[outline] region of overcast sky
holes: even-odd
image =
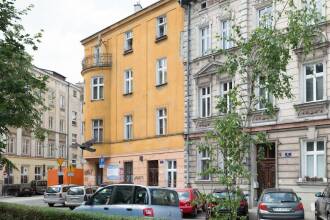
[[[83,57],[83,48],[80,41],[86,37],[126,17],[134,12],[133,4],[138,0],[17,0],[17,4],[18,8],[23,8],[30,4],[35,5],[31,12],[23,18],[23,25],[28,33],[35,33],[42,29],[44,30],[42,42],[39,46],[39,50],[33,53],[34,61],[34,65],[43,68],[53,70],[67,77],[68,81],[75,83],[83,80],[80,74],[81,70],[81,61]],[[145,7],[157,1],[158,0],[140,0],[142,7]]]

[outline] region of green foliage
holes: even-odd
[[[24,31],[24,27],[20,24],[21,16],[26,14],[31,8],[31,6],[24,10],[18,11],[15,7],[15,0],[0,0],[0,138],[0,164],[9,166],[10,162],[2,156],[5,148],[5,140],[10,127],[22,127],[36,133],[38,137],[43,138],[41,126],[41,112],[46,109],[42,95],[46,90],[46,77],[40,77],[31,73],[32,69],[32,57],[26,52],[26,48],[30,46],[33,50],[37,49],[36,43],[40,42],[41,33],[32,36]]]
[[[36,207],[14,204],[4,203],[0,203],[0,220],[57,220],[61,219],[66,220],[133,220],[138,218],[118,217],[108,216],[96,213],[89,213],[75,212],[67,210],[60,210],[56,208],[40,207]]]
[[[239,188],[242,183],[249,184],[250,176],[249,168],[245,163],[250,153],[251,146],[259,144],[267,144],[267,134],[263,132],[250,133],[252,118],[257,111],[270,117],[274,116],[276,109],[272,100],[277,99],[292,98],[291,85],[291,77],[286,68],[294,55],[293,50],[301,48],[306,55],[313,49],[315,33],[320,33],[320,24],[324,19],[317,11],[315,2],[305,5],[306,1],[276,0],[272,14],[263,18],[262,24],[248,34],[241,32],[241,27],[232,22],[234,33],[227,40],[231,41],[235,47],[230,50],[220,50],[219,54],[224,59],[223,64],[220,68],[219,73],[228,75],[236,79],[234,88],[229,92],[228,97],[220,97],[217,108],[221,116],[217,118],[212,131],[208,133],[204,141],[199,144],[199,151],[209,153],[210,159],[208,169],[204,170],[202,175],[210,175],[218,180],[218,184],[224,186],[228,192],[228,196],[220,200],[221,208],[231,211],[224,216],[217,207],[213,208],[213,217],[217,219],[236,219],[240,200],[241,189]],[[211,195],[202,197],[209,203],[219,200]],[[283,28],[283,19],[287,19],[287,25]],[[219,167],[219,155],[221,155],[222,163]],[[258,105],[263,106],[262,110],[258,109]],[[273,22],[266,22],[269,18]],[[263,152],[259,152],[262,158]],[[295,3],[300,3],[298,7]],[[262,147],[257,150],[262,151]]]

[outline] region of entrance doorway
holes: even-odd
[[[96,164],[96,185],[100,186],[103,182],[103,168],[99,168],[99,164]]]
[[[158,160],[150,160],[152,161],[148,161],[148,185],[151,186],[158,186],[158,173],[159,175],[158,168]]]
[[[275,162],[275,158],[276,152],[275,147],[275,143],[270,143],[272,144],[266,144],[268,145],[262,144],[257,146],[258,156],[259,160],[258,158],[257,167],[257,180],[259,184],[259,187],[257,193],[258,198],[259,198],[263,190],[267,188],[272,188],[276,186],[276,181]],[[262,156],[261,154],[262,151]]]
[[[133,162],[131,161],[127,161],[129,162],[124,162],[124,182],[127,183],[133,183]]]

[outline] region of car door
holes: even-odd
[[[144,210],[148,207],[149,203],[148,192],[146,188],[144,187],[139,186],[135,186],[133,203],[132,208],[132,216],[136,217],[139,216],[144,216]]]
[[[116,185],[114,189],[114,193],[112,199],[111,198],[111,203],[107,211],[107,214],[112,215],[128,216],[132,216],[133,195],[134,193],[134,185]]]
[[[111,201],[113,196],[114,187],[113,186],[109,186],[102,189],[95,193],[83,208],[84,208],[84,211],[97,212],[107,214],[109,214],[109,210]]]

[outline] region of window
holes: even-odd
[[[82,122],[81,125],[81,135],[84,135],[85,127],[85,122]]]
[[[73,90],[73,97],[75,97],[76,99],[77,95],[77,91],[75,90]]]
[[[35,180],[42,180],[42,167],[40,166],[35,166]]]
[[[93,137],[96,141],[97,142],[102,142],[103,140],[103,120],[92,120],[93,136]]]
[[[148,196],[147,189],[143,187],[137,186],[135,187],[134,202],[133,201],[134,204],[147,205],[148,203]]]
[[[109,186],[107,187],[102,189],[96,192],[92,198],[91,202],[93,206],[94,205],[105,205],[110,204],[113,192],[113,186]]]
[[[226,102],[226,108],[227,112],[231,109],[231,105],[230,100],[229,93],[233,86],[233,82],[231,81],[227,82],[226,82],[222,84],[222,96]]]
[[[208,1],[204,0],[200,3],[200,7],[202,11],[203,10],[207,8],[207,2]]]
[[[124,73],[124,94],[131,94],[133,91],[133,74],[132,70],[126,70]]]
[[[257,96],[259,99],[257,106],[257,109],[260,110],[266,109],[266,105],[272,103],[273,103],[273,97],[268,91],[266,87],[265,89],[265,86],[260,84],[259,82],[259,87],[257,89]],[[259,81],[261,80],[263,79],[259,79]]]
[[[8,137],[7,138],[6,152],[9,154],[14,154],[16,151],[16,136],[12,135]]]
[[[271,27],[272,25],[272,5],[271,7],[270,5],[263,8],[258,9],[257,12],[257,25],[260,26]]]
[[[323,87],[324,81],[324,70],[323,63],[313,63],[315,64],[310,64],[304,65],[305,88],[305,102],[309,102],[323,100],[324,98],[324,85]]]
[[[65,158],[66,152],[66,148],[64,143],[60,143],[59,148],[59,156],[58,154],[59,158]]]
[[[95,46],[94,49],[94,57],[93,55],[94,60],[94,64],[96,64],[100,63],[100,54],[101,50],[100,52],[101,48],[99,46]]]
[[[166,83],[167,81],[167,60],[166,58],[162,58],[157,60],[156,69],[156,85],[162,85]]]
[[[210,180],[210,174],[204,173],[209,169],[210,159],[208,152],[204,150],[205,151],[203,151],[199,153],[200,161],[200,179],[203,180]]]
[[[303,149],[304,149],[303,164],[303,176],[306,177],[314,177],[325,178],[326,176],[325,168],[326,164],[325,149],[325,141],[319,141],[321,140],[317,141],[308,141],[304,143],[305,145]]]
[[[314,1],[315,3],[316,8],[315,8],[318,13],[320,13],[321,16],[324,16],[325,14],[325,5],[326,5],[324,0],[316,0]],[[312,5],[312,0],[307,0],[306,3],[307,7],[311,7]]]
[[[200,117],[210,117],[211,115],[211,101],[210,86],[208,86],[206,87],[200,88]]]
[[[160,38],[166,35],[167,29],[167,20],[166,16],[161,16],[157,18],[157,38]]]
[[[158,188],[160,189],[154,188],[152,189],[150,189],[151,199],[151,205],[162,206],[173,206],[178,207],[179,205],[179,200],[178,196],[176,192],[170,190],[164,189]]]
[[[168,160],[167,163],[167,187],[176,188],[177,176],[177,164],[176,160]]]
[[[64,132],[64,120],[62,119],[60,119],[60,124],[59,122],[60,126],[60,132]]]
[[[124,139],[127,140],[132,139],[133,137],[133,126],[132,115],[126,115],[124,118]]]
[[[29,170],[27,166],[21,166],[21,184],[28,183],[28,170]]]
[[[132,47],[133,45],[133,35],[132,31],[127,31],[129,32],[126,32],[124,36],[125,36],[124,51],[129,51],[133,49]]]
[[[63,110],[65,109],[65,97],[62,95],[60,95],[60,109]]]
[[[116,188],[115,193],[112,199],[112,204],[132,204],[133,202],[134,186],[130,185],[117,185]]]
[[[166,108],[162,108],[157,110],[157,129],[156,134],[159,135],[166,135],[167,129],[167,112]]]
[[[7,166],[5,167],[4,184],[12,184],[14,183],[13,168],[12,166]]]
[[[127,161],[125,162],[124,163],[124,182],[127,183],[133,183],[133,162],[131,161]]]
[[[53,129],[53,117],[51,116],[49,116],[49,120],[48,124],[49,122],[48,126],[49,124],[49,129]]]
[[[231,38],[231,28],[230,21],[228,20],[224,20],[226,21],[222,21],[222,25],[221,29],[222,31],[221,35],[222,47],[224,49],[228,49],[232,47],[232,42],[230,38]]]
[[[104,82],[103,77],[96,77],[92,78],[92,100],[98,100],[103,99],[103,94]]]
[[[72,111],[72,126],[77,126],[77,112],[76,111]]]
[[[39,140],[40,141],[36,141],[36,152],[35,150],[36,155],[34,156],[39,157],[43,156],[43,142]]]
[[[201,50],[200,51],[202,56],[207,54],[209,53],[210,45],[210,44],[209,27],[207,26],[200,29],[200,46]]]
[[[30,139],[26,138],[23,138],[22,145],[22,155],[29,155],[30,153]]]
[[[77,143],[77,134],[72,133],[72,144],[75,143]]]
[[[55,143],[53,142],[49,142],[48,145],[48,157],[52,158],[55,157]]]

